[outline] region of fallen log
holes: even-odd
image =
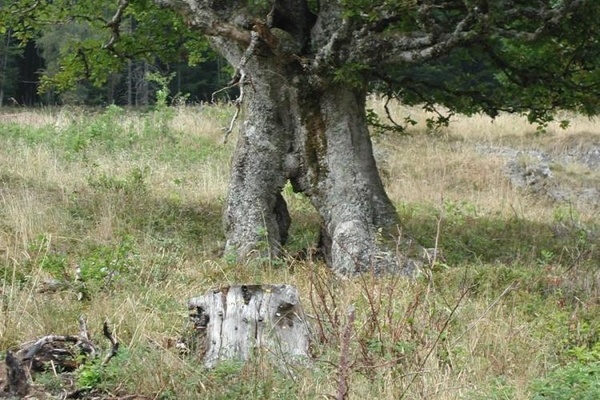
[[[206,367],[212,368],[221,360],[247,361],[253,358],[266,355],[270,360],[284,366],[288,364],[309,358],[309,331],[301,305],[297,289],[290,285],[244,285],[228,286],[212,290],[202,296],[189,299],[190,318],[193,323],[198,351]]]

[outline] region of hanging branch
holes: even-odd
[[[227,143],[228,136],[232,131],[239,115],[244,98],[244,85],[250,81],[246,79],[247,76],[244,69],[247,63],[255,53],[257,45],[260,39],[259,33],[252,30],[250,43],[242,56],[238,65],[233,75],[231,80],[226,87],[217,91],[212,94],[212,102],[215,103],[215,95],[221,92],[236,86],[239,86],[240,94],[234,101],[234,105],[236,106],[236,110],[227,128],[223,128],[224,132],[223,144]]]

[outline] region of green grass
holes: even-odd
[[[287,257],[282,260],[239,264],[219,257],[224,241],[220,220],[233,144],[222,145],[221,127],[227,125],[231,109],[210,107],[136,113],[113,107],[103,110],[65,110],[10,111],[0,114],[0,266],[1,289],[0,352],[46,334],[77,334],[79,314],[86,314],[93,341],[108,349],[100,328],[106,319],[123,347],[105,368],[93,362],[74,372],[73,380],[64,380],[51,371],[33,376],[34,382],[58,399],[65,388],[92,386],[107,395],[138,394],[159,399],[289,399],[322,398],[336,395],[339,370],[340,337],[350,303],[357,308],[350,349],[349,399],[497,399],[596,398],[600,335],[600,283],[597,210],[544,202],[505,184],[498,160],[475,153],[473,143],[494,141],[489,137],[473,137],[462,131],[440,136],[380,137],[381,145],[389,150],[386,181],[407,233],[427,247],[440,247],[440,256],[416,280],[365,276],[353,279],[336,278],[322,263],[290,257],[315,243],[320,221],[306,199],[286,188],[284,192],[293,220]],[[247,364],[226,363],[207,371],[193,354],[181,356],[172,341],[188,333],[186,300],[224,283],[280,283],[296,284],[311,321],[313,361],[287,375],[258,356]],[[527,142],[529,130],[500,121],[507,133],[496,140],[503,145]],[[53,279],[65,283],[59,290],[44,290]]]

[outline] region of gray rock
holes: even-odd
[[[565,169],[568,164],[581,164],[592,170],[600,169],[600,145],[587,146],[583,148],[578,146],[571,149],[566,154],[554,155],[540,150],[528,149],[516,149],[508,147],[483,145],[477,145],[476,150],[482,154],[498,156],[506,159],[504,171],[512,186],[555,202],[565,202],[583,204],[594,207],[600,206],[600,188],[592,181],[587,182],[592,186],[575,187],[571,182],[560,178],[560,176],[552,170],[558,168]]]

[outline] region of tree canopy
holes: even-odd
[[[122,7],[116,2],[106,2],[99,7],[96,1],[0,1],[0,35],[6,38],[5,43],[25,45],[35,43],[37,56],[44,60],[38,85],[41,92],[64,92],[76,89],[91,90],[91,86],[112,88],[118,75],[128,74],[127,80],[135,79],[134,85],[143,83],[143,75],[157,68],[170,74],[174,68],[182,75],[189,74],[189,70],[180,66],[182,62],[193,66],[215,57],[202,35],[190,32],[178,14],[156,7],[150,1],[123,2]],[[205,76],[214,71],[214,66],[209,72],[195,79],[194,87],[206,86]],[[2,51],[0,60],[14,60],[10,53]],[[8,84],[16,77],[13,71],[7,71]]]
[[[358,86],[368,85],[369,89],[409,104],[443,105],[452,112],[468,113],[484,112],[494,117],[500,111],[528,113],[531,120],[545,122],[557,109],[567,109],[588,114],[598,114],[600,74],[600,3],[592,0],[541,0],[533,2],[522,0],[315,0],[307,1],[261,0],[180,1],[172,0],[117,0],[101,4],[90,0],[20,0],[1,2],[0,33],[11,32],[16,39],[25,42],[60,24],[75,23],[92,32],[85,40],[73,40],[61,49],[60,65],[43,77],[43,84],[64,90],[79,80],[86,79],[98,85],[105,82],[111,71],[121,68],[127,59],[159,56],[164,60],[184,59],[191,63],[199,62],[206,54],[207,37],[226,37],[248,47],[253,32],[273,48],[273,41],[285,42],[272,33],[282,30],[291,35],[299,47],[292,50],[310,74],[326,76]],[[318,35],[311,34],[311,28],[323,31]],[[268,32],[259,28],[266,25],[271,28]]]

